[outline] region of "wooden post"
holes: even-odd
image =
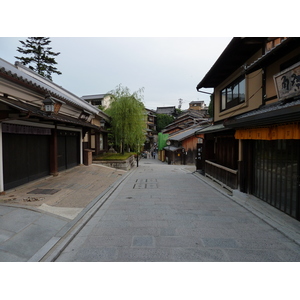
[[[50,174],[54,176],[57,176],[58,174],[58,151],[57,132],[57,127],[55,124],[55,128],[51,130],[50,150]]]

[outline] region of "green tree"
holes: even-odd
[[[127,87],[124,87],[120,84],[116,89],[110,92],[112,99],[110,107],[105,111],[112,119],[111,123],[113,136],[115,141],[115,145],[119,147],[120,153],[124,154],[125,146],[129,147],[134,150],[141,150],[137,149],[145,142],[146,118],[145,109],[144,105],[142,101],[143,97],[143,89],[140,89],[132,94]]]
[[[157,130],[158,132],[162,131],[165,127],[174,121],[174,117],[166,114],[157,114]]]
[[[54,53],[56,52],[51,51],[52,48],[48,46],[51,42],[49,37],[29,37],[26,42],[19,40],[22,46],[17,48],[17,51],[25,55],[20,57],[16,56],[14,57],[21,61],[21,63],[25,65],[29,65],[28,67],[42,76],[52,81],[51,73],[55,73],[59,75],[62,74],[56,67],[53,66],[57,64],[54,57],[59,56],[60,52]]]

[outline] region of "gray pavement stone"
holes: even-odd
[[[204,246],[208,248],[218,248],[222,249],[239,248],[240,246],[237,241],[231,238],[205,238],[201,239]]]
[[[173,248],[172,251],[172,255],[173,261],[180,262],[227,262],[230,260],[229,259],[227,255],[223,250],[217,249],[209,249],[205,248],[201,247],[203,248]]]
[[[12,211],[13,210],[15,209],[12,207],[1,205],[0,208],[0,216],[2,216]]]
[[[225,249],[226,252],[230,261],[233,262],[279,262],[283,260],[277,255],[275,251],[271,251],[270,249],[266,250],[238,249]]]
[[[118,249],[118,255],[116,261],[119,262],[160,262],[173,261],[173,260],[169,258],[172,257],[172,252],[171,254],[172,249],[168,248],[133,248],[123,247]]]
[[[12,237],[14,234],[15,233],[7,230],[1,229],[0,230],[0,243],[5,241]]]
[[[132,247],[154,247],[154,238],[151,236],[133,236],[132,241]]]
[[[27,258],[25,257],[21,257],[12,253],[4,251],[0,249],[0,262],[26,262],[27,260]]]
[[[38,219],[41,215],[40,213],[25,209],[26,210],[14,209],[3,215],[0,219],[0,228],[6,230],[15,232],[19,232]]]
[[[35,224],[31,224],[23,230],[17,235],[15,235],[10,239],[1,244],[0,247],[1,250],[11,253],[24,258],[29,258],[43,246],[47,241],[51,239],[56,232],[55,230],[50,230],[47,228]]]
[[[109,262],[116,261],[118,256],[118,249],[115,247],[91,247],[87,248],[82,248],[77,252],[72,261],[77,262]],[[62,255],[61,256],[57,261],[61,261],[61,262],[70,260],[69,259],[70,255],[72,256],[74,254],[70,253],[72,254],[66,255],[68,260],[64,260],[64,256]]]

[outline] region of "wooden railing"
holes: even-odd
[[[205,160],[205,176],[206,176],[217,182],[221,185],[225,187],[230,189],[230,190],[239,188],[238,187],[238,171],[236,170],[231,169],[218,164],[207,160]]]

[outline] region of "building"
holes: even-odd
[[[176,116],[176,107],[174,106],[170,106],[168,107],[157,107],[156,113],[159,114],[164,114],[172,116]]]
[[[144,147],[145,150],[149,151],[157,144],[157,140],[156,121],[156,115],[155,111],[146,108],[145,111],[146,109],[147,120],[146,139]]]
[[[200,149],[203,137],[203,134],[198,134],[197,132],[206,126],[200,125],[196,125],[185,129],[181,130],[169,135],[168,139],[166,142],[167,145],[164,148],[165,153],[163,155],[166,161],[171,164],[192,165],[197,163],[196,158],[197,160],[198,149]]]
[[[60,171],[68,169],[83,163],[88,163],[87,158],[92,150],[98,153],[105,150],[107,146],[107,134],[105,127],[110,121],[109,117],[101,111],[70,92],[30,70],[18,62],[14,65],[0,59],[0,192],[7,190],[50,174],[57,175]]]
[[[161,140],[159,147],[159,154],[158,156],[160,160],[165,161],[165,159],[168,163],[177,164],[195,164],[197,156],[199,143],[199,139],[204,137],[202,134],[195,133],[202,128],[206,127],[209,123],[205,112],[198,110],[188,110],[178,116],[172,123],[166,126],[162,132],[163,136],[168,135],[168,140]]]
[[[199,124],[206,124],[208,121],[206,113],[198,110],[187,110],[187,111],[181,114],[171,123],[165,127],[162,131],[165,134],[170,134],[190,127]]]
[[[205,174],[236,192],[254,196],[282,211],[295,219],[300,220],[300,196],[299,192],[300,164],[300,38],[270,38],[264,37],[254,38],[233,38],[221,55],[205,76],[196,87],[199,92],[203,88],[214,88],[214,125],[198,132],[204,134],[203,156]]]
[[[200,111],[205,115],[209,114],[208,113],[208,108],[205,103],[204,101],[191,101],[189,104],[189,110],[193,110]]]
[[[103,109],[107,109],[110,105],[111,100],[111,96],[108,94],[97,94],[95,95],[88,95],[82,96],[82,99],[86,101],[92,105],[98,108],[99,108],[99,106]]]

